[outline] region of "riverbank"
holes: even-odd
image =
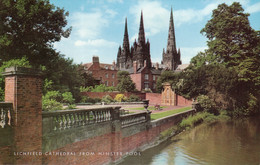
[[[192,128],[182,132],[157,146],[149,149],[141,153],[141,156],[135,157],[127,157],[124,162],[120,163],[120,165],[133,165],[131,164],[140,165],[167,164],[187,164],[191,165],[204,164],[234,164],[238,165],[251,164],[259,164],[260,160],[260,116],[256,116],[254,117],[242,118],[234,120],[220,120],[217,122],[212,122],[210,123],[204,122]]]

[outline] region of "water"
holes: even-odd
[[[189,131],[184,132],[174,137],[170,140],[161,144],[158,146],[147,150],[141,153],[141,156],[134,156],[126,158],[124,162],[121,163],[121,165],[182,165],[260,165],[260,116],[256,117],[227,122],[221,122],[208,125],[204,124],[197,127]]]

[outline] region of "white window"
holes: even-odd
[[[112,86],[114,86],[114,82],[112,82]]]
[[[105,66],[105,69],[108,69],[108,66]]]
[[[149,87],[149,82],[145,82],[144,85],[145,89],[148,89]]]
[[[112,74],[112,78],[115,78],[115,76],[113,72]]]
[[[108,81],[105,81],[105,85],[108,86]]]
[[[154,74],[153,76],[153,80],[155,81],[156,80],[156,76]]]
[[[153,83],[153,89],[157,88],[156,87],[156,83]]]
[[[109,78],[109,76],[107,72],[105,75],[106,78]]]
[[[145,74],[145,80],[148,80],[149,78],[149,74]]]

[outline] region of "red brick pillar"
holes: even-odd
[[[13,103],[12,123],[14,128],[14,152],[15,160],[14,160],[16,164],[42,164],[41,152],[42,152],[42,96],[42,80],[39,72],[32,69],[27,68],[15,67],[10,67],[12,68],[7,68],[3,74],[5,77],[5,102],[9,102]]]

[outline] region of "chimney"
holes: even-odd
[[[155,67],[158,71],[159,67],[159,63],[157,61]]]
[[[93,64],[93,69],[95,70],[99,70],[100,67],[99,62],[99,57],[97,56],[93,56],[92,60]]]
[[[92,60],[94,64],[95,63],[99,63],[99,57],[97,56],[93,56]]]
[[[137,61],[134,61],[133,64],[134,74],[138,73],[137,72]]]

